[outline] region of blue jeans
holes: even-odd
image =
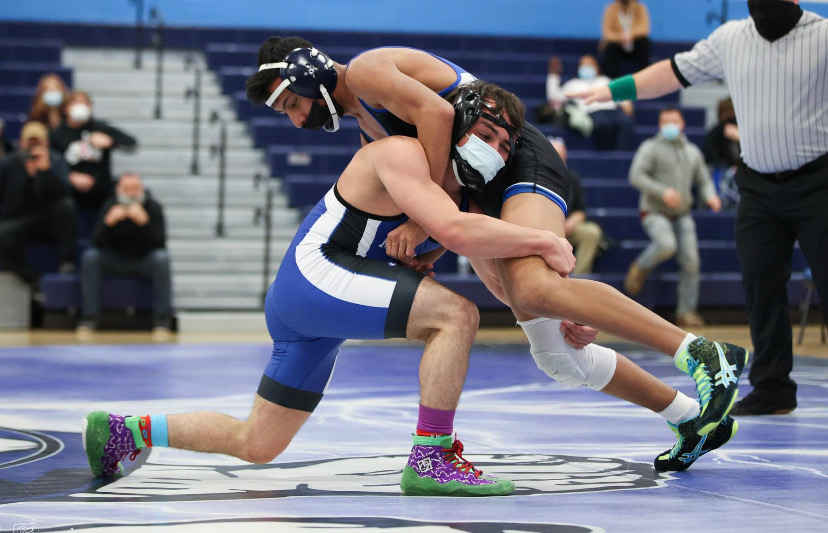
[[[151,278],[154,297],[153,314],[156,325],[165,325],[171,316],[171,287],[170,258],[166,249],[155,249],[142,258],[128,258],[106,250],[97,249],[93,247],[84,252],[81,263],[82,291],[82,311],[84,320],[98,321],[100,317],[100,293],[101,279],[104,274],[136,275]]]

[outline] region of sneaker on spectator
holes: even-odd
[[[93,336],[97,329],[97,321],[90,319],[82,319],[78,324],[75,330],[76,335],[79,340],[91,340]]]
[[[676,318],[676,325],[684,329],[689,329],[701,327],[704,327],[706,324],[704,320],[698,313],[695,312],[679,313]]]

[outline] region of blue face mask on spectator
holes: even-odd
[[[597,75],[597,70],[594,66],[590,65],[580,65],[578,68],[578,78],[585,80],[590,80],[594,79]]]
[[[675,140],[681,135],[681,131],[678,125],[674,123],[668,123],[660,127],[660,133],[662,137],[669,141]]]

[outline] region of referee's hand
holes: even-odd
[[[584,90],[565,94],[566,98],[583,100],[584,104],[587,105],[598,102],[606,102],[612,100],[612,95],[608,86],[602,86]]]

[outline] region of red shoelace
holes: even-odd
[[[463,472],[472,472],[477,479],[482,475],[482,471],[475,468],[473,464],[462,456],[463,446],[462,442],[455,439],[452,448],[444,448],[443,451],[445,460],[453,463],[455,468]]]

